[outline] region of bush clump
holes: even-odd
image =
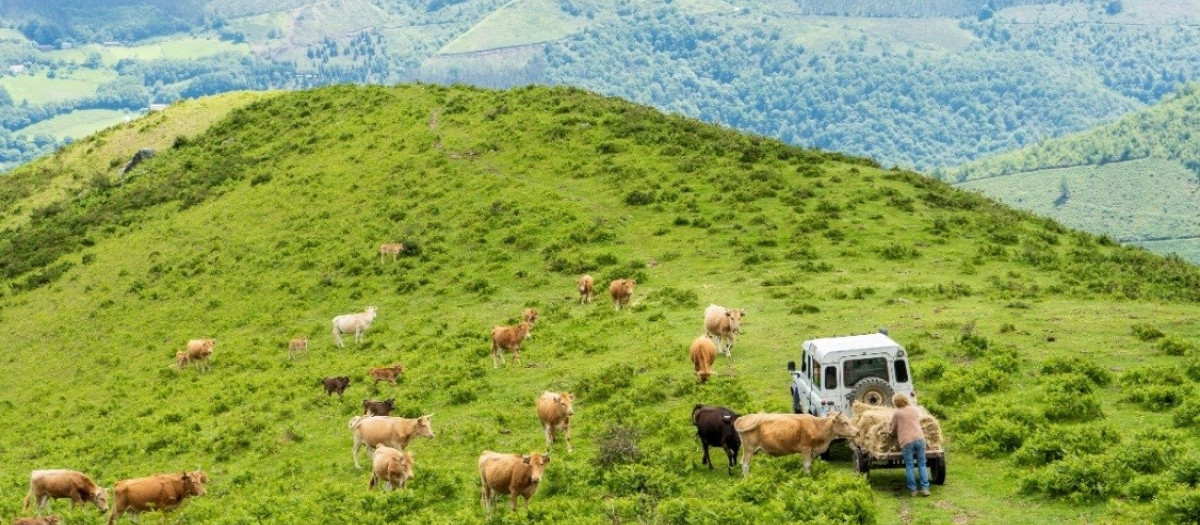
[[[1194,488],[1180,488],[1161,494],[1155,499],[1154,514],[1155,523],[1174,524],[1200,524],[1200,489]]]
[[[1092,425],[1088,426],[1077,426],[1056,425],[1036,430],[1013,455],[1013,460],[1017,465],[1028,466],[1041,466],[1058,461],[1070,456],[1081,455],[1094,455],[1104,452],[1108,446],[1118,440],[1119,436],[1113,427]]]
[[[1028,494],[1040,494],[1051,498],[1064,499],[1077,503],[1084,503],[1107,499],[1121,494],[1126,484],[1133,477],[1133,472],[1124,460],[1106,455],[1093,455],[1071,456],[1043,467],[1023,477],[1021,481],[1021,492]]]
[[[640,434],[637,429],[631,427],[617,426],[612,426],[597,440],[598,450],[593,463],[602,468],[607,468],[617,465],[623,465],[635,463],[640,460],[642,455],[639,446]]]
[[[1084,375],[1096,386],[1101,387],[1108,386],[1112,380],[1112,373],[1095,363],[1078,357],[1065,358],[1056,357],[1048,360],[1042,365],[1040,372],[1045,375],[1072,373],[1078,373]]]
[[[982,457],[995,457],[1010,453],[1021,448],[1027,436],[1038,429],[1045,427],[1048,423],[1044,415],[1039,411],[1024,407],[997,404],[982,404],[967,410],[949,422],[964,447]]]
[[[1162,338],[1166,335],[1157,328],[1147,323],[1139,323],[1131,326],[1131,333],[1139,340],[1148,342]]]

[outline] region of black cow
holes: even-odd
[[[727,472],[732,476],[737,455],[741,446],[740,439],[732,424],[740,415],[727,408],[723,407],[696,404],[693,410],[692,421],[697,429],[697,435],[700,440],[704,450],[703,463],[709,465],[710,469],[714,468],[709,455],[709,447],[721,447],[726,453],[728,457],[728,465]]]
[[[364,415],[371,416],[388,416],[394,408],[394,398],[390,398],[384,401],[374,401],[367,399],[363,399]]]
[[[331,395],[333,393],[338,393],[339,397],[341,401],[343,393],[350,383],[350,378],[346,376],[340,377],[327,377],[322,380],[327,396]]]

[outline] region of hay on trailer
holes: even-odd
[[[887,406],[871,405],[859,402],[855,402],[852,407],[854,415],[851,422],[858,428],[859,434],[852,440],[859,448],[872,453],[896,453],[900,451],[894,436],[887,434],[895,409]],[[921,416],[920,422],[926,438],[926,451],[942,451],[944,438],[939,421],[924,408],[918,405],[917,409]]]

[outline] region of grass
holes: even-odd
[[[17,134],[26,134],[30,135],[45,134],[61,139],[66,138],[82,138],[113,125],[130,120],[136,116],[124,111],[108,110],[78,110],[21,129],[16,131]]]
[[[200,58],[227,52],[249,54],[251,47],[247,44],[239,44],[210,37],[201,37],[182,35],[176,35],[169,37],[164,37],[127,46],[105,46],[97,44],[82,45],[68,50],[57,50],[46,53],[52,57],[62,61],[81,63],[91,54],[99,54],[106,65],[112,66],[122,59],[149,60],[162,58],[169,59],[183,59]]]
[[[706,523],[751,519],[841,522],[978,522],[1143,521],[1159,507],[1118,497],[1085,502],[1020,492],[1021,479],[1043,473],[988,450],[967,426],[985,407],[1042,410],[1048,359],[1074,357],[1115,372],[1153,364],[1185,369],[1197,356],[1167,355],[1134,335],[1132,325],[1148,324],[1178,341],[1195,342],[1200,334],[1193,321],[1199,270],[988,202],[909,172],[881,170],[869,161],[791,147],[571,89],[528,88],[503,92],[418,85],[389,88],[342,86],[249,99],[184,140],[173,139],[124,182],[60,194],[0,235],[2,347],[0,419],[10,430],[0,436],[0,515],[15,515],[30,469],[69,465],[106,483],[163,470],[205,468],[213,479],[208,494],[186,505],[184,520],[207,523],[484,522],[473,463],[481,450],[545,450],[532,402],[543,390],[575,391],[574,454],[559,446],[527,519],[500,511],[494,521]],[[897,498],[900,471],[873,472],[869,482],[853,475],[844,455],[801,476],[799,458],[756,458],[748,479],[703,468],[688,415],[696,402],[728,405],[742,412],[790,410],[785,366],[804,338],[873,331],[882,326],[911,350],[922,403],[942,412],[950,447],[948,484],[923,501]],[[432,413],[437,439],[415,441],[416,477],[408,494],[369,493],[366,473],[352,468],[348,422],[363,397],[395,397],[402,415]],[[169,112],[107,131],[13,173],[16,178],[107,164],[110,143],[144,144],[188,113]],[[698,386],[686,354],[708,302],[747,309],[734,359],[720,358],[710,384]],[[486,333],[532,306],[543,313],[523,351],[524,367],[492,368]],[[1140,430],[1170,426],[1171,414],[1124,402],[1119,380],[1094,392],[1125,444]],[[604,300],[579,306],[573,281],[587,271],[601,284],[618,277],[637,278],[632,311],[617,312]],[[328,335],[329,318],[370,304],[380,309],[364,344],[335,349]],[[641,459],[599,467],[600,438],[615,426],[637,429]],[[217,338],[212,372],[171,369],[174,352],[196,336]],[[1005,385],[962,403],[964,380],[981,371],[1001,374]],[[400,361],[407,370],[398,387],[367,383],[365,368]],[[334,374],[353,377],[345,402],[324,396],[317,380]],[[396,263],[378,261],[380,242],[402,242],[416,248]],[[288,338],[311,333],[310,354],[292,362],[285,357]],[[964,349],[963,333],[989,341],[986,355]],[[95,520],[94,514],[63,510],[69,524]],[[1200,443],[1195,433],[1182,433],[1177,443],[1192,452]],[[937,362],[946,367],[940,379],[925,375]],[[29,272],[11,273],[21,264],[40,260]]]
[[[542,43],[557,40],[572,34],[587,25],[587,20],[564,13],[558,2],[547,0],[517,0],[496,11],[442,48],[439,54],[457,54]]]
[[[0,86],[8,91],[14,102],[19,103],[23,101],[34,104],[72,100],[94,95],[99,84],[116,79],[116,72],[80,68],[73,71],[60,70],[55,78],[49,78],[44,70],[30,75],[0,76]]]

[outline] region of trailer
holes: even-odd
[[[850,447],[854,455],[854,471],[869,477],[870,470],[882,468],[904,468],[904,461],[901,452],[872,452],[864,449],[850,440]],[[930,482],[935,485],[943,485],[946,477],[946,459],[944,450],[927,450],[926,455],[926,465],[930,472]]]

